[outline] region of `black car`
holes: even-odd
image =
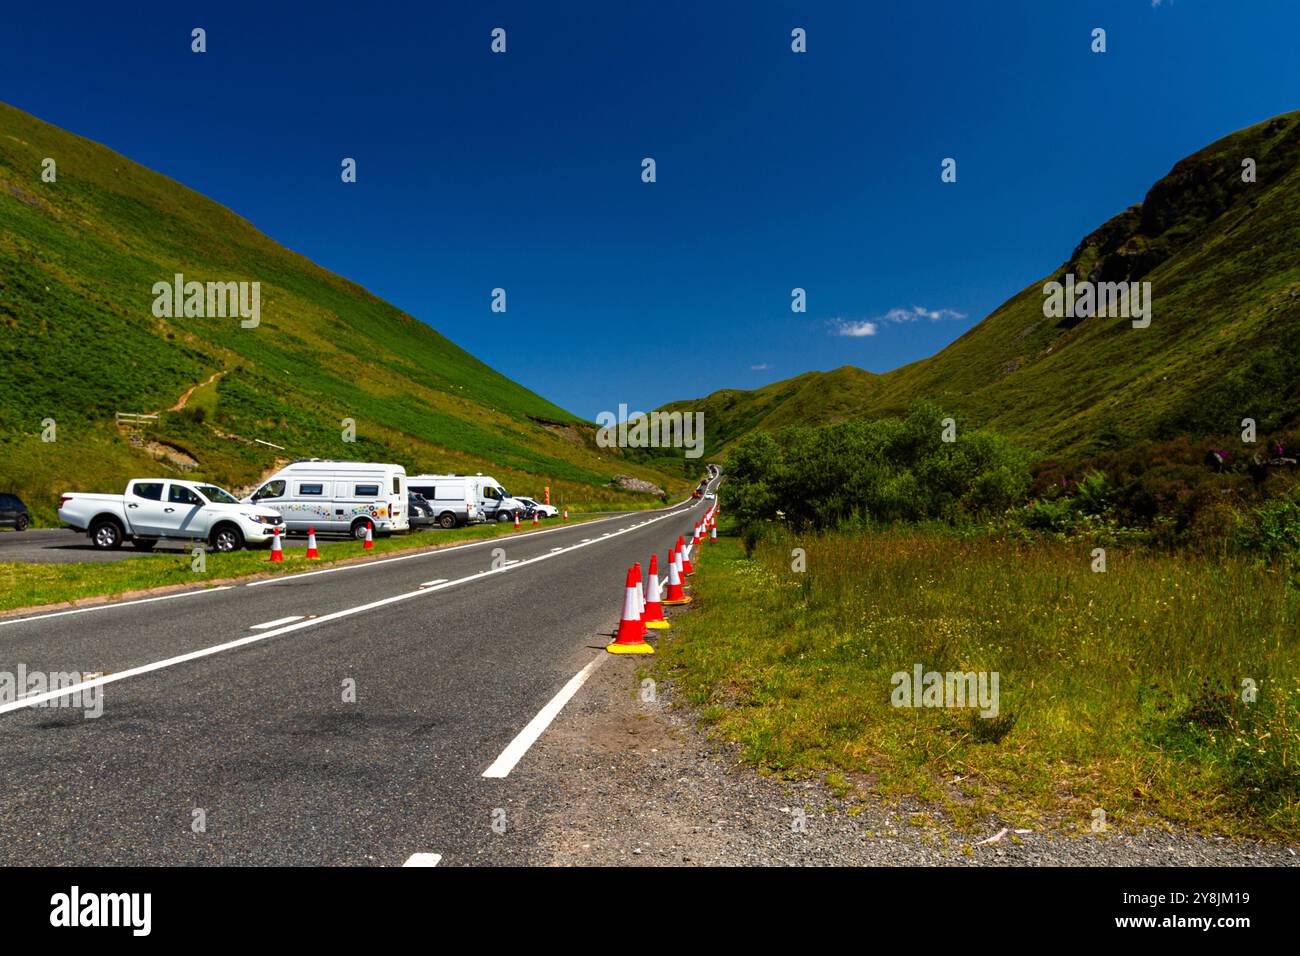
[[[16,495],[0,493],[0,526],[12,525],[17,531],[23,531],[29,526],[30,520],[29,512],[26,506]]]
[[[433,508],[421,493],[408,493],[408,511],[409,525],[411,529],[431,526],[434,522],[435,517]]]

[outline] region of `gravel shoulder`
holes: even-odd
[[[608,658],[534,747],[518,774],[528,793],[544,794],[531,825],[537,828],[529,862],[554,865],[650,865],[1055,866],[1300,866],[1300,848],[1154,830],[1079,835],[1040,830],[1027,832],[1014,821],[991,820],[981,833],[947,833],[939,825],[915,826],[909,822],[916,813],[936,814],[935,808],[919,804],[891,804],[876,798],[851,802],[838,798],[820,781],[787,782],[764,776],[739,763],[737,753],[700,732],[690,707],[674,700],[672,687],[659,683],[648,701],[639,680],[645,659]],[[1005,829],[999,840],[976,846]]]

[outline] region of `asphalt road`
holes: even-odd
[[[227,864],[401,864],[416,853],[440,854],[444,865],[525,861],[532,847],[532,831],[511,817],[520,800],[518,776],[495,779],[481,776],[543,708],[587,665],[634,667],[636,659],[603,653],[619,616],[626,568],[689,532],[707,502],[695,501],[677,507],[363,564],[135,603],[0,621],[0,673],[72,671],[120,677],[101,686],[103,715],[88,720],[81,708],[47,706],[0,709],[0,865]],[[355,703],[343,700],[347,686],[355,686]]]

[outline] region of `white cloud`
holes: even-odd
[[[946,319],[955,320],[961,320],[966,318],[966,314],[950,309],[930,309],[920,306],[914,306],[910,309],[898,308],[892,309],[880,317],[880,321],[893,322],[908,322],[926,318],[932,321],[937,321]]]
[[[876,334],[878,327],[876,322],[861,320],[848,320],[841,318],[837,318],[831,321],[832,330],[831,334],[839,336],[858,337],[872,336]]]
[[[752,370],[766,370],[770,368],[769,363],[765,362],[759,364],[751,365],[750,368]]]

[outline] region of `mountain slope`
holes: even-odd
[[[0,103],[0,488],[17,490],[42,507],[65,488],[112,490],[129,476],[197,463],[194,473],[230,485],[245,485],[284,458],[311,456],[392,460],[418,470],[482,470],[534,492],[547,483],[575,502],[619,497],[607,484],[615,472],[627,472],[665,487],[665,477],[595,446],[592,426],[501,375],[423,323],[281,246],[224,207],[105,148]],[[176,274],[201,282],[261,282],[260,325],[243,329],[238,317],[154,317],[154,284]],[[115,412],[162,412],[157,425],[131,435],[113,424]],[[57,161],[57,182],[41,181],[46,156]],[[56,442],[41,442],[42,421],[56,422]],[[344,442],[345,419],[355,421],[356,443]]]
[[[1300,422],[1300,113],[1288,113],[1228,136],[1180,162],[1148,191],[1144,201],[1114,217],[1082,241],[1062,267],[1023,290],[937,355],[876,377],[848,366],[830,373],[812,373],[752,391],[730,390],[669,407],[704,410],[711,456],[752,428],[774,429],[795,420],[813,424],[853,415],[861,417],[896,414],[917,398],[928,398],[972,424],[987,425],[1014,438],[1039,455],[1081,456],[1141,439],[1234,434],[1244,416],[1257,419],[1262,434]],[[1043,284],[1068,274],[1095,282],[1150,281],[1154,306],[1149,328],[1133,328],[1128,317],[1045,318]],[[1258,182],[1242,182],[1242,160],[1255,159]]]

